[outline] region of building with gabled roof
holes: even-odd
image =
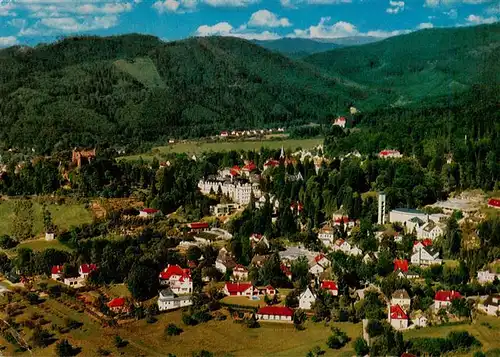
[[[146,218],[153,218],[153,217],[161,215],[161,211],[157,209],[149,208],[144,208],[139,211],[139,217]]]
[[[237,264],[233,269],[233,278],[236,280],[244,281],[248,280],[248,274],[249,272],[247,268],[240,264]]]
[[[256,314],[257,319],[263,321],[286,322],[291,323],[293,318],[294,310],[288,307],[284,306],[279,306],[273,305],[275,306],[266,306],[259,309]]]
[[[430,220],[422,226],[417,230],[417,238],[422,239],[429,239],[434,240],[438,237],[443,235],[444,233],[444,229],[443,225],[439,224],[432,220]]]
[[[398,271],[399,270],[403,272],[408,272],[409,264],[408,265],[408,260],[404,259],[394,259],[394,271]]]
[[[82,279],[83,279],[87,278],[90,273],[97,270],[97,265],[95,264],[81,264],[79,268],[79,274]]]
[[[315,302],[317,297],[315,293],[310,286],[308,286],[305,291],[302,292],[299,297],[299,308],[305,310],[310,310]]]
[[[440,290],[435,293],[434,304],[434,306],[435,310],[439,310],[439,309],[448,307],[451,303],[453,300],[462,298],[460,292],[452,290]]]
[[[494,198],[492,198],[488,200],[488,206],[492,208],[500,209],[500,199]]]
[[[127,303],[125,298],[121,297],[120,297],[110,300],[107,304],[108,308],[115,313],[126,313],[131,311],[130,307]]]
[[[388,318],[389,322],[394,329],[399,330],[407,329],[408,327],[408,316],[404,309],[399,305],[390,305],[389,309]]]
[[[169,265],[159,274],[160,285],[165,286],[169,286],[172,291],[177,294],[188,294],[192,293],[193,289],[193,282],[191,277],[191,273],[190,269],[184,269],[177,265]]]
[[[439,250],[435,248],[431,245],[424,246],[420,244],[416,249],[414,245],[413,253],[411,256],[411,263],[415,265],[422,266],[429,266],[443,263],[442,262],[442,259],[439,258]]]
[[[63,265],[56,265],[51,268],[51,278],[55,280],[59,280],[64,277],[63,269]]]
[[[258,292],[251,282],[236,282],[234,283],[230,282],[226,282],[223,291],[225,295],[230,296],[246,296],[251,297],[255,295],[258,295]]]
[[[321,280],[320,288],[326,291],[330,294],[334,296],[338,296],[339,290],[335,281],[331,280],[323,280],[322,282]]]
[[[159,311],[165,311],[172,310],[192,305],[192,298],[190,295],[176,296],[171,289],[168,287],[160,291],[158,300],[157,302]]]
[[[405,289],[400,289],[395,291],[394,291],[392,295],[391,296],[391,305],[398,305],[402,307],[407,311],[410,308],[411,304],[411,299],[408,293]]]

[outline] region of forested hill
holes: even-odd
[[[233,38],[197,38],[167,43],[150,36],[128,35],[107,38],[91,37],[68,38],[50,45],[42,45],[34,48],[14,47],[0,51],[0,142],[5,147],[34,147],[36,151],[44,153],[77,145],[136,144],[144,141],[153,142],[171,137],[204,136],[224,129],[285,125],[324,120],[328,114],[345,107],[353,100],[361,100],[366,94],[363,90],[323,74],[307,64],[296,62],[244,40]]]
[[[423,30],[406,35],[394,37],[378,42],[361,46],[342,48],[313,55],[303,60],[334,75],[338,75],[373,88],[379,89],[379,96],[371,102],[377,106],[388,102],[394,105],[403,105],[432,97],[450,95],[467,92],[473,85],[479,84],[498,88],[500,81],[500,23],[471,27]]]

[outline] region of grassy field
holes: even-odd
[[[178,153],[199,154],[206,151],[221,151],[242,150],[246,151],[251,150],[258,150],[262,147],[266,147],[272,149],[278,149],[283,146],[286,149],[294,150],[300,147],[306,149],[311,149],[316,146],[323,143],[323,138],[315,138],[313,139],[294,139],[272,140],[240,141],[214,142],[195,141],[171,144],[167,146],[156,147],[151,152],[142,154],[123,157],[123,159],[132,160],[136,160],[142,157],[145,160],[150,160],[154,157],[161,158],[161,154]]]
[[[51,213],[54,224],[60,229],[66,229],[72,226],[77,226],[86,223],[90,223],[92,220],[92,215],[90,211],[85,208],[83,204],[75,203],[67,203],[60,205],[52,204],[46,205]],[[12,234],[13,215],[15,199],[9,199],[0,201],[0,235],[5,234]],[[34,233],[37,235],[43,233],[43,222],[42,205],[34,200],[33,199],[34,215]]]
[[[33,240],[23,242],[16,247],[9,250],[8,253],[10,255],[16,253],[17,249],[22,248],[29,248],[35,251],[42,251],[51,248],[70,252],[72,249],[61,243],[57,240],[47,241],[43,239],[39,239]]]

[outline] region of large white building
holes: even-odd
[[[190,295],[180,296],[181,297],[176,296],[170,288],[167,288],[160,291],[159,296],[157,303],[158,305],[159,311],[164,311],[171,310],[192,305],[192,299]]]
[[[255,199],[261,198],[262,194],[258,183],[253,183],[238,181],[234,181],[222,179],[211,179],[207,180],[199,180],[198,187],[203,194],[208,194],[212,191],[218,193],[220,188],[223,195],[227,196],[234,202],[240,204],[246,204],[250,203],[251,193],[253,192]]]
[[[299,297],[299,308],[305,310],[310,310],[316,300],[316,294],[309,288],[311,287],[307,287],[307,288]]]

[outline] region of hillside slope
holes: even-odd
[[[283,38],[276,40],[257,40],[253,41],[258,45],[273,51],[284,54],[292,58],[301,58],[309,55],[334,49],[341,47],[335,43],[325,42],[321,42],[309,39],[293,38]]]
[[[394,37],[378,42],[361,46],[342,48],[309,56],[303,60],[333,75],[338,75],[379,90],[380,97],[392,103],[401,105],[434,97],[464,93],[476,84],[491,86],[498,86],[500,82],[500,23],[471,27],[423,30],[406,35]]]
[[[367,95],[360,87],[342,82],[332,76],[325,75],[307,64],[297,62],[244,40],[233,38],[194,38],[176,42],[164,43],[151,36],[129,35],[106,38],[90,37],[67,38],[54,44],[27,48],[15,47],[0,51],[0,140],[5,147],[32,147],[41,153],[77,145],[86,145],[124,143],[137,145],[145,141],[151,142],[170,137],[191,137],[205,135],[227,129],[282,125],[322,120],[338,107],[344,108],[354,99],[360,100]]]

